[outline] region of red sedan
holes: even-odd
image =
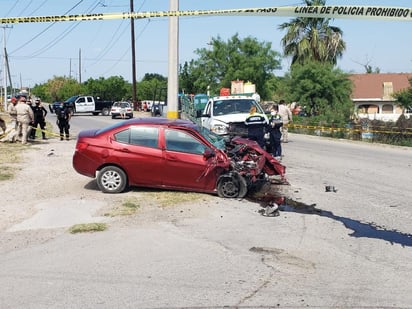
[[[248,188],[252,183],[266,175],[279,175],[283,177],[286,168],[257,146],[255,142],[239,138],[232,143],[228,143],[225,139],[189,121],[184,120],[153,117],[132,119],[114,124],[105,128],[81,131],[78,136],[75,152],[73,156],[73,167],[79,173],[89,177],[96,178],[99,189],[106,193],[118,193],[123,191],[129,186],[137,186],[212,193],[217,193],[222,197],[244,197],[247,193]]]

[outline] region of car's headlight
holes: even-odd
[[[212,126],[211,131],[217,134],[221,135],[226,134],[228,133],[227,126],[226,126],[222,124],[216,124]]]

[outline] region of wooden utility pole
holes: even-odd
[[[135,35],[134,22],[134,18],[130,18],[131,24],[131,42],[132,62],[132,98],[133,104],[137,103],[137,97],[136,92],[137,94],[136,85],[136,69],[135,48]],[[132,14],[134,11],[134,0],[130,0],[130,10]]]

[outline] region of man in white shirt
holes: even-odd
[[[279,108],[278,114],[281,116],[283,124],[282,129],[282,142],[287,143],[288,141],[288,126],[287,126],[289,122],[293,122],[292,114],[290,109],[285,105],[285,101],[281,99],[278,106]]]

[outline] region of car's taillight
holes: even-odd
[[[90,144],[83,142],[77,142],[76,147],[76,151],[78,151],[85,150],[88,146]]]

